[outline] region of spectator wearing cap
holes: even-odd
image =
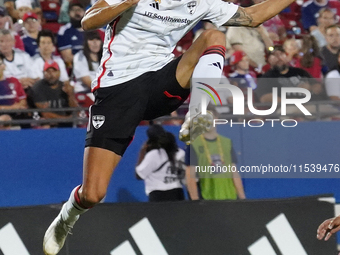
[[[327,0],[309,0],[303,4],[302,9],[301,7],[302,21],[303,27],[307,30],[308,30],[313,26],[317,26],[317,15],[320,10],[327,7],[330,8],[338,17],[340,14],[340,3],[339,1]]]
[[[22,18],[23,14],[29,11],[33,11],[34,12],[40,16],[41,12],[40,1],[38,0],[23,0],[25,1],[19,0],[4,0],[4,5],[6,8],[10,16],[15,20],[23,19]],[[28,10],[27,7],[31,9]]]
[[[25,51],[32,57],[37,54],[39,53],[37,42],[37,39],[39,31],[41,27],[41,25],[36,14],[33,12],[29,12],[24,14],[23,19],[23,25],[25,29],[25,35],[21,37],[25,47]]]
[[[14,77],[18,79],[25,89],[33,85],[34,81],[32,78],[32,72],[31,68],[32,68],[31,64],[32,60],[29,55],[25,52],[14,48],[15,40],[13,35],[10,30],[2,29],[4,30],[0,30],[0,52],[5,56],[5,61],[6,69],[4,73],[5,77]]]
[[[12,30],[12,21],[11,17],[7,14],[6,8],[2,6],[0,6],[0,30],[3,29],[10,29],[15,38],[15,45],[14,47],[21,50],[24,50],[24,44],[20,37],[16,32]]]
[[[273,46],[273,42],[272,42],[266,29],[262,25],[256,28],[240,27],[232,27],[228,28],[226,35],[227,43],[229,43],[234,51],[244,51],[249,58],[250,64],[252,67],[256,68],[260,71],[261,69],[266,63],[265,59],[266,49]]]
[[[293,67],[289,66],[287,56],[284,50],[281,46],[275,46],[273,51],[271,51],[269,59],[272,69],[266,72],[258,81],[258,86],[255,91],[257,95],[261,102],[266,103],[272,102],[272,88],[278,88],[278,99],[280,103],[281,93],[281,87],[288,87],[295,88],[297,87],[304,88],[310,91],[312,96],[311,99],[312,101],[323,100],[327,100],[327,97],[323,88],[321,84],[315,79],[306,71],[300,68]],[[287,93],[286,98],[302,98],[306,96],[300,93]]]
[[[30,0],[16,0],[15,3],[16,9],[18,12],[18,18],[22,20],[25,13],[29,12],[33,12],[33,10],[32,5]]]
[[[58,108],[76,107],[77,105],[76,101],[74,97],[73,88],[70,84],[60,82],[60,70],[57,62],[53,61],[45,61],[43,69],[44,73],[44,77],[33,85],[32,92],[31,96],[36,107],[40,109],[53,108],[53,109]],[[62,111],[58,112],[42,112],[41,114],[43,118],[48,119],[63,119],[72,117],[72,115],[67,112]],[[61,124],[57,126],[66,126]]]
[[[283,48],[279,46],[275,46],[273,51],[270,54],[269,60],[272,67],[272,69],[265,73],[258,81],[258,87],[255,91],[260,99],[260,102],[267,103],[272,103],[272,89],[277,87],[278,99],[279,103],[281,100],[281,88],[285,87],[286,88],[303,88],[309,90],[311,94],[311,98],[310,102],[324,101],[329,99],[322,84],[311,76],[308,72],[300,68],[292,67],[288,65],[288,60]],[[339,111],[331,105],[323,104],[319,104],[317,108],[315,104],[308,104],[304,106],[312,115],[307,117],[310,119],[316,119],[319,115],[321,119],[329,119],[330,116],[337,117],[339,116]],[[295,114],[302,114],[300,110],[294,105],[291,105],[286,107],[287,118],[292,118],[288,115]],[[303,98],[306,96],[302,93],[290,92],[286,94],[286,98],[290,99]],[[282,110],[278,109],[276,113],[280,114]]]
[[[24,29],[22,20],[25,13],[29,12],[33,12],[32,5],[30,0],[16,0],[15,5],[16,3],[16,9],[18,12],[18,17],[17,21],[13,26],[13,30],[17,32],[20,36],[23,36],[24,34]]]
[[[252,72],[249,72],[249,59],[245,52],[241,51],[235,51],[230,58],[230,64],[232,65],[234,72],[230,74],[229,75],[228,79],[231,84],[236,86],[242,90],[244,94],[244,98],[246,102],[247,100],[248,88],[256,89],[257,85],[255,80],[256,74]],[[253,96],[253,101],[257,103],[257,100],[255,96]],[[245,111],[249,112],[248,110]]]
[[[69,10],[70,22],[60,28],[58,32],[58,48],[60,52],[62,57],[66,63],[68,67],[71,67],[73,62],[73,57],[79,50],[83,49],[83,31],[81,27],[81,21],[85,13],[85,10],[81,3],[76,0],[73,0],[69,5]]]
[[[233,85],[238,86],[241,90],[245,90],[246,91],[248,87],[253,88],[251,89],[256,89],[257,85],[254,79],[256,77],[255,74],[249,72],[249,59],[245,52],[241,51],[235,51],[230,58],[230,63],[235,71],[233,73],[229,74],[229,80]]]
[[[33,63],[31,64],[32,68],[32,77],[35,79],[42,79],[44,75],[43,73],[44,65],[46,61],[53,61],[57,63],[60,71],[60,81],[65,83],[69,83],[69,76],[68,76],[65,64],[61,57],[53,55],[55,51],[55,38],[53,33],[49,30],[43,30],[38,33],[37,40],[38,47],[39,53],[33,57]]]

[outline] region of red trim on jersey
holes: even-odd
[[[180,100],[182,100],[182,98],[180,96],[176,95],[172,95],[167,91],[162,92],[169,98],[176,98]]]
[[[79,196],[78,191],[80,189],[81,185],[79,185],[76,189],[74,194],[74,198],[78,206],[84,209],[89,209],[93,207],[87,207],[82,204]]]
[[[112,56],[113,54],[111,50],[110,51],[111,45],[115,37],[116,30],[116,26],[119,21],[120,17],[119,17],[114,21],[113,28],[113,33],[110,41],[108,45],[109,55],[109,56],[103,63],[103,68],[102,72],[98,78],[97,81],[97,85],[93,88],[91,92],[93,92],[97,89],[100,88],[101,79],[104,75],[106,71],[106,66],[105,66],[107,62]]]

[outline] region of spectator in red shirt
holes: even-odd
[[[0,56],[0,111],[2,110],[17,109],[23,109],[27,108],[26,95],[22,86],[19,81],[15,78],[13,77],[9,78],[5,78],[4,73],[4,71],[6,67],[4,61],[4,57],[1,53]]]
[[[322,60],[320,56],[320,52],[316,39],[312,36],[308,35],[304,35],[302,41],[301,53],[301,57],[298,62],[297,60],[296,67],[301,68],[305,70],[313,76],[311,77],[317,78],[315,79],[321,80],[323,76],[323,70]],[[323,69],[327,70],[327,68]]]

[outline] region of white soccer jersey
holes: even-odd
[[[85,91],[89,91],[89,89],[86,85],[82,83],[81,78],[88,76],[93,80],[94,80],[96,76],[96,72],[99,66],[99,62],[92,62],[93,71],[89,70],[88,62],[82,50],[80,51],[74,55],[73,64],[73,73],[76,79],[76,83],[74,87],[75,93],[83,92]]]
[[[97,72],[96,78],[92,83],[92,91],[100,87],[108,87],[122,83],[137,77],[146,72],[159,70],[174,58],[172,52],[178,41],[201,20],[209,20],[218,27],[224,24],[236,13],[238,6],[231,3],[224,2],[220,0],[156,0],[141,0],[136,6],[129,9],[116,19],[112,26],[108,25],[106,29],[102,60]],[[107,3],[111,5],[121,2],[120,0],[106,0]]]
[[[157,190],[160,191],[164,191],[182,187],[181,182],[177,174],[171,172],[169,159],[165,150],[163,149],[155,149],[148,152],[145,156],[142,162],[136,167],[136,171],[139,176],[145,181],[145,191],[148,196],[150,192]],[[176,166],[183,171],[185,171],[185,162],[184,164],[185,153],[183,149],[179,149],[175,156]]]
[[[35,79],[37,78],[42,79],[43,79],[43,71],[45,62],[43,58],[39,55],[35,55],[33,58],[32,68],[32,72],[31,77]],[[60,71],[60,76],[59,80],[63,82],[68,81],[69,81],[69,77],[67,73],[66,66],[62,58],[58,56],[52,56],[52,59],[58,64]]]
[[[11,61],[5,60],[4,62],[6,66],[4,73],[5,78],[14,77],[17,79],[32,77],[31,75],[32,71],[32,60],[28,53],[25,52],[18,49],[14,49],[14,59]]]

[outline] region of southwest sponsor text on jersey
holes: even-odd
[[[158,19],[164,21],[162,22],[179,23],[190,24],[191,22],[192,21],[186,18],[184,19],[178,18],[167,16],[163,16],[156,13],[151,12],[147,11],[146,10],[144,15],[154,19]]]

